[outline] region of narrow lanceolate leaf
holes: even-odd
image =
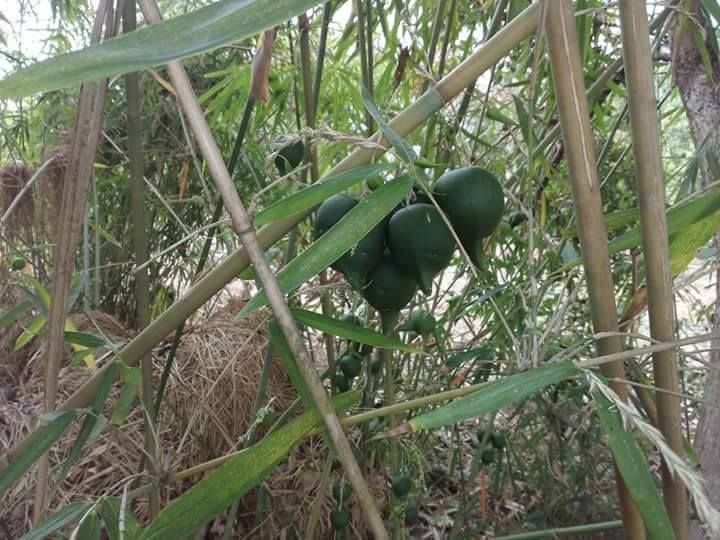
[[[608,441],[618,468],[634,502],[644,521],[649,537],[653,540],[671,540],[675,538],[672,526],[653,479],[649,471],[649,466],[631,433],[625,430],[619,413],[598,389],[593,394],[597,407],[597,411],[602,425],[608,437]]]
[[[269,323],[268,328],[273,349],[278,355],[291,381],[297,390],[305,406],[312,407],[314,402],[310,391],[302,375],[290,348],[279,326],[274,319]]]
[[[78,502],[69,504],[65,506],[34,527],[29,532],[22,536],[21,540],[41,540],[52,537],[52,535],[67,526],[78,521],[84,515],[90,510],[92,503],[86,502]]]
[[[46,424],[36,429],[28,439],[24,450],[0,472],[0,497],[24,474],[28,471],[35,461],[51,447],[65,431],[78,414],[75,410],[54,412],[48,419]]]
[[[318,205],[331,196],[349,188],[361,181],[376,175],[389,167],[388,165],[376,164],[358,167],[329,178],[302,190],[273,204],[256,215],[255,220],[256,227],[260,227],[278,219],[287,217],[312,208]]]
[[[419,158],[409,143],[389,125],[374,103],[370,94],[365,85],[361,85],[362,95],[365,107],[373,118],[380,126],[383,132],[397,152],[400,158],[405,162],[409,164],[414,162]]]
[[[13,324],[28,311],[32,308],[32,304],[29,300],[25,300],[4,312],[0,313],[0,330]]]
[[[117,376],[118,370],[118,364],[114,361],[104,373],[97,388],[91,410],[86,416],[82,426],[68,456],[65,461],[64,465],[57,483],[62,482],[72,466],[80,456],[83,448],[88,441],[98,425],[101,423],[100,418],[111,387]]]
[[[339,320],[314,312],[296,308],[291,308],[291,312],[296,321],[301,324],[315,329],[330,335],[351,340],[360,343],[370,345],[377,348],[403,351],[408,352],[418,352],[418,349],[407,345],[397,338],[391,336],[387,336],[364,327],[348,322]]]
[[[693,200],[670,208],[667,212],[668,235],[671,241],[677,233],[682,233],[692,226],[704,220],[714,219],[715,214],[720,210],[720,191],[715,191]],[[637,247],[641,244],[640,230],[637,226],[629,231],[612,240],[608,247],[610,255],[629,249]],[[565,265],[564,270],[580,263],[582,259],[578,258]],[[702,247],[704,243],[696,248]]]
[[[140,527],[135,516],[130,507],[123,508],[121,498],[117,497],[108,497],[103,500],[99,507],[98,512],[101,517],[110,540],[134,540],[138,535],[140,531]],[[123,530],[121,535],[121,525]]]
[[[318,411],[312,409],[255,445],[242,452],[202,479],[159,514],[143,532],[140,536],[141,540],[178,538],[185,538],[201,527],[262,481],[287,455],[294,446],[323,422]],[[334,398],[332,402],[336,411],[346,410],[358,401],[359,395],[355,393],[345,393]]]
[[[370,232],[407,194],[411,188],[413,180],[408,177],[402,177],[387,183],[359,202],[339,221],[308,248],[296,257],[276,275],[281,291],[286,294],[291,292],[336,261]],[[267,296],[261,291],[252,298],[241,311],[239,315],[243,316],[267,304]]]
[[[85,81],[96,80],[134,71],[139,71],[189,57],[241,40],[278,25],[321,2],[321,0],[222,0],[181,16],[108,40],[97,45],[37,63],[16,72],[0,82],[0,97],[15,98],[77,85]]]
[[[510,376],[489,384],[485,387],[470,395],[456,400],[425,414],[413,418],[407,424],[389,432],[391,436],[450,425],[471,418],[482,416],[524,399],[549,386],[577,375],[578,371],[572,362],[561,362],[547,365]]]

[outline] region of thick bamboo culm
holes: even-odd
[[[667,231],[664,178],[661,155],[653,69],[646,6],[643,0],[621,0],[619,4],[624,58],[627,84],[632,141],[640,215],[642,246],[646,272],[649,317],[651,337],[659,342],[670,342],[675,340],[672,284]],[[659,390],[656,395],[659,429],[674,452],[684,455],[677,361],[675,350],[670,349],[653,354],[654,384]],[[677,540],[686,540],[688,536],[688,503],[686,490],[682,482],[663,465],[662,472],[664,500]]]
[[[595,332],[618,332],[618,326],[614,287],[610,266],[607,238],[596,161],[595,150],[573,9],[568,0],[552,0],[545,3],[544,20],[564,147],[571,181],[580,244],[588,288],[593,327]],[[626,538],[640,540],[645,538],[645,528],[641,517],[619,472],[616,467],[616,480],[622,516]],[[619,334],[597,340],[597,351],[601,355],[621,352],[622,346]],[[623,361],[618,361],[600,366],[604,375],[615,380],[625,378]],[[628,386],[615,382],[612,387],[622,399],[627,400]]]
[[[467,59],[390,122],[391,127],[402,136],[408,135],[459,93],[471,82],[492,66],[513,48],[529,36],[537,28],[539,5],[536,1],[479,48]],[[118,354],[127,365],[135,365],[142,356],[148,352],[168,334],[248,266],[250,262],[245,248],[240,248],[225,259],[150,325],[128,343]],[[323,176],[327,177],[370,162],[384,153],[390,144],[379,132],[374,139],[380,141],[376,149],[359,148]],[[257,233],[261,247],[267,249],[281,238],[311,212],[307,211],[278,221],[263,228]],[[93,397],[104,370],[99,370],[58,408],[65,410],[85,407]],[[23,448],[27,438],[3,456],[6,463],[12,461]]]

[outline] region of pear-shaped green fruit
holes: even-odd
[[[350,514],[348,510],[342,508],[338,508],[331,511],[331,524],[335,530],[341,530],[345,529],[348,525],[350,521]]]
[[[433,189],[436,200],[446,214],[472,261],[477,265],[481,259],[482,239],[492,234],[500,222],[505,208],[504,194],[499,181],[493,174],[479,167],[471,166],[448,171],[439,178]]]
[[[381,312],[401,311],[412,298],[417,288],[414,280],[409,276],[401,272],[394,263],[391,257],[386,253],[372,272],[367,277],[365,286],[362,291],[364,297],[374,308]]]
[[[411,502],[406,505],[405,512],[405,524],[411,525],[417,522],[419,518],[419,510],[417,504],[413,502]]]
[[[515,228],[528,220],[527,215],[523,212],[519,211],[515,211],[508,217],[508,222],[511,228]]]
[[[406,207],[396,212],[392,217],[389,224],[388,245],[394,261],[400,270],[413,277],[423,292],[428,295],[432,292],[432,279],[440,272],[447,267],[451,260],[455,245],[454,240],[450,231],[435,207],[429,204],[417,203]]]
[[[403,475],[399,475],[394,478],[392,482],[392,490],[396,497],[401,498],[406,496],[410,491],[412,487],[412,480],[407,476]]]
[[[273,146],[277,149],[279,149],[274,161],[279,173],[283,176],[298,167],[303,160],[305,151],[305,146],[302,139],[293,140],[293,137],[281,136],[274,141]]]
[[[331,266],[333,268],[343,273],[350,284],[355,290],[360,290],[368,273],[377,265],[384,251],[386,240],[386,226],[381,222],[375,227],[361,240]],[[358,203],[357,199],[342,193],[331,197],[323,202],[317,210],[315,229],[315,238],[317,239],[335,224]]]
[[[26,260],[23,256],[19,255],[14,255],[10,257],[10,265],[13,270],[23,270],[26,265]]]
[[[401,327],[400,330],[411,331],[424,337],[425,337],[433,333],[436,327],[437,322],[431,314],[422,310],[416,310],[411,315],[406,324]]]
[[[495,458],[495,450],[492,448],[487,448],[481,452],[481,460],[483,464],[488,465],[492,464],[494,462]]]
[[[346,377],[349,380],[359,375],[362,370],[362,357],[355,353],[348,351],[339,358],[339,365],[340,369]]]
[[[340,393],[346,392],[350,390],[350,382],[345,375],[341,372],[336,374],[334,381],[336,387]]]

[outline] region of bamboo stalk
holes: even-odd
[[[127,126],[129,170],[129,185],[131,197],[132,241],[136,265],[143,265],[149,258],[147,223],[145,205],[145,193],[141,111],[141,101],[142,97],[138,72],[125,74],[125,80],[127,103]],[[147,412],[144,416],[144,445],[145,451],[140,468],[147,467],[151,474],[157,474],[157,441],[154,436],[153,417],[152,355],[148,352],[140,360],[142,379],[142,396],[143,406]],[[150,293],[148,269],[145,265],[135,273],[136,325],[139,330],[150,325]],[[128,33],[135,31],[137,24],[135,2],[126,2],[122,16],[123,32]],[[160,510],[159,489],[152,489],[149,495],[150,516],[154,517]],[[152,458],[145,460],[146,455]]]
[[[403,137],[409,134],[460,92],[471,82],[492,66],[510,50],[532,33],[536,27],[539,3],[535,2],[493,37],[481,46],[466,60],[408,107],[397,115],[390,123],[391,127]],[[149,351],[184,320],[233,279],[251,263],[245,248],[239,248],[220,263],[152,323],[122,348],[118,354],[128,366],[135,365],[141,356]],[[328,177],[367,163],[384,153],[389,146],[388,140],[377,133],[378,148],[358,148],[325,174]],[[266,250],[313,211],[309,210],[267,225],[258,232],[258,242]],[[90,402],[105,369],[100,369],[57,408],[67,410],[85,407]],[[27,443],[27,437],[6,453],[6,463],[13,461]]]
[[[621,0],[619,4],[623,50],[627,84],[633,148],[640,215],[641,236],[646,272],[649,317],[651,336],[658,341],[672,341],[674,337],[673,299],[665,207],[665,192],[654,84],[654,73],[651,54],[649,32],[645,2]],[[681,400],[675,394],[679,392],[677,360],[674,349],[655,353],[653,361],[655,386],[668,392],[656,392],[659,428],[673,451],[684,456],[681,416]],[[663,465],[661,470],[665,505],[678,540],[686,540],[688,536],[688,507],[687,494],[683,483]]]
[[[564,145],[569,168],[583,261],[588,284],[593,327],[595,332],[618,332],[618,327],[616,307],[602,204],[588,103],[586,95],[573,10],[568,0],[554,0],[546,3],[545,29]],[[645,539],[644,523],[616,467],[616,479],[624,528],[629,539]],[[598,353],[602,355],[620,352],[622,348],[620,336],[612,335],[596,341]],[[624,367],[622,361],[604,364],[601,369],[606,377],[616,379],[624,379]],[[612,386],[621,399],[627,400],[628,386],[615,382]]]
[[[103,112],[108,85],[107,78],[101,81],[82,84],[68,166],[65,171],[59,221],[64,227],[53,250],[53,285],[48,320],[47,350],[44,359],[45,380],[44,395],[44,412],[55,410],[58,386],[58,375],[64,354],[65,340],[64,336],[67,304],[69,296],[70,284],[75,262],[75,254],[80,237],[82,223],[93,171],[94,159],[102,123]],[[46,508],[49,476],[49,459],[47,451],[39,460],[33,514],[35,524],[41,520]],[[99,4],[94,23],[91,42],[96,45],[101,39],[103,26],[105,26],[105,37],[111,37],[113,22],[113,8],[111,0],[104,0]]]

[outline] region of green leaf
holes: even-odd
[[[720,212],[717,212],[697,222],[687,226],[676,233],[671,235],[669,241],[669,250],[672,276],[676,276],[683,272],[695,258],[699,250],[710,242],[712,238],[720,229]]]
[[[686,232],[692,226],[706,219],[712,218],[720,208],[720,191],[715,190],[691,201],[674,206],[667,211],[668,234],[671,242],[677,233]],[[626,250],[632,249],[641,245],[640,225],[637,226],[611,241],[608,247],[610,255]],[[566,270],[580,263],[582,259],[578,257],[565,265],[561,270]],[[696,250],[703,246],[703,242]]]
[[[77,534],[74,538],[78,540],[100,540],[101,536],[102,526],[101,520],[97,513],[93,511],[86,516],[78,527]]]
[[[0,82],[0,97],[16,98],[77,85],[81,83],[154,67],[209,51],[230,43],[237,42],[280,24],[318,4],[319,0],[223,0],[188,13],[103,42],[97,45],[37,63],[16,72]]]
[[[471,395],[456,400],[425,414],[416,417],[410,420],[409,424],[412,431],[426,430],[453,424],[468,419],[484,415],[526,398],[548,386],[577,375],[578,371],[572,362],[563,362],[546,365],[510,376],[489,384]]]
[[[296,444],[322,423],[321,417],[317,410],[310,410],[258,443],[236,455],[197,483],[161,512],[143,532],[140,536],[141,540],[179,538],[186,536],[197,530],[261,482],[287,455]],[[358,401],[359,393],[343,393],[332,400],[336,412],[346,410]]]
[[[113,383],[116,379],[118,371],[118,364],[114,360],[111,365],[106,369],[102,375],[98,385],[90,412],[86,415],[79,433],[65,461],[57,483],[60,484],[65,478],[73,464],[78,460],[84,447],[88,440],[92,440],[92,436],[98,425],[105,426],[105,419],[100,420],[103,409]]]
[[[380,126],[384,134],[398,153],[399,157],[405,162],[409,164],[417,161],[418,157],[410,144],[394,130],[385,120],[383,116],[377,108],[373,101],[371,96],[364,84],[361,84],[362,97],[366,108],[373,118]]]
[[[74,409],[67,411],[57,411],[46,425],[36,428],[27,439],[22,452],[0,472],[0,497],[34,464],[36,460],[50,448],[65,431],[78,414]]]
[[[536,139],[531,124],[531,118],[528,113],[522,100],[517,95],[513,95],[513,97],[519,124],[527,148],[530,150],[534,149]]]
[[[121,540],[120,529],[121,498],[117,497],[108,497],[103,500],[99,507],[98,511],[103,520],[107,534],[111,540]],[[123,538],[127,540],[132,540],[136,538],[141,530],[136,518],[129,505],[123,509],[122,521],[124,525],[124,531]]]
[[[410,352],[420,352],[417,348],[407,345],[397,338],[379,333],[367,328],[348,322],[340,320],[314,312],[292,307],[290,311],[297,322],[333,336],[347,339],[360,343],[370,345],[377,348]]]
[[[16,340],[14,346],[14,350],[16,351],[28,344],[31,340],[37,336],[44,326],[48,319],[44,315],[40,314],[35,317],[24,331]]]
[[[517,123],[511,118],[505,115],[498,109],[494,107],[490,106],[486,109],[486,117],[491,120],[510,126],[515,126]]]
[[[642,454],[632,434],[624,429],[619,413],[607,398],[598,389],[593,393],[601,423],[608,437],[608,441],[618,468],[624,480],[625,484],[643,519],[649,536],[653,540],[670,540],[675,538],[672,526],[649,470],[649,466]]]
[[[720,5],[717,0],[701,0],[702,6],[710,13],[717,23],[720,23]]]
[[[368,234],[407,194],[412,186],[413,180],[407,176],[386,183],[357,204],[339,221],[308,248],[296,257],[276,275],[281,291],[286,294],[295,290],[305,282],[332,264]],[[242,317],[267,304],[265,292],[260,291],[244,307],[238,315]]]
[[[99,225],[93,223],[89,225],[94,231],[110,243],[116,247],[122,249],[122,244],[117,240],[107,231]]]
[[[4,329],[13,324],[28,311],[32,308],[32,303],[28,300],[24,300],[13,307],[5,311],[0,314],[0,329]]]
[[[307,407],[312,407],[314,402],[310,391],[300,371],[294,356],[291,351],[287,342],[277,322],[274,319],[269,322],[268,328],[273,348],[278,355],[291,381],[300,395],[303,404]]]
[[[278,219],[293,215],[316,206],[331,196],[343,191],[365,179],[374,176],[389,167],[388,165],[376,164],[358,167],[335,176],[330,177],[323,181],[315,184],[277,202],[257,214],[255,218],[255,226],[260,227]]]
[[[92,503],[86,502],[77,502],[68,504],[31,529],[29,532],[22,536],[21,540],[44,540],[68,525],[77,521],[92,508]]]
[[[65,342],[89,348],[95,349],[103,347],[107,347],[111,345],[104,339],[98,336],[92,334],[81,332],[69,331],[65,330],[64,335]],[[83,352],[87,355],[87,350]]]
[[[138,385],[126,383],[123,387],[118,398],[116,406],[110,419],[110,423],[116,426],[122,425],[125,421],[134,403],[137,393]]]

